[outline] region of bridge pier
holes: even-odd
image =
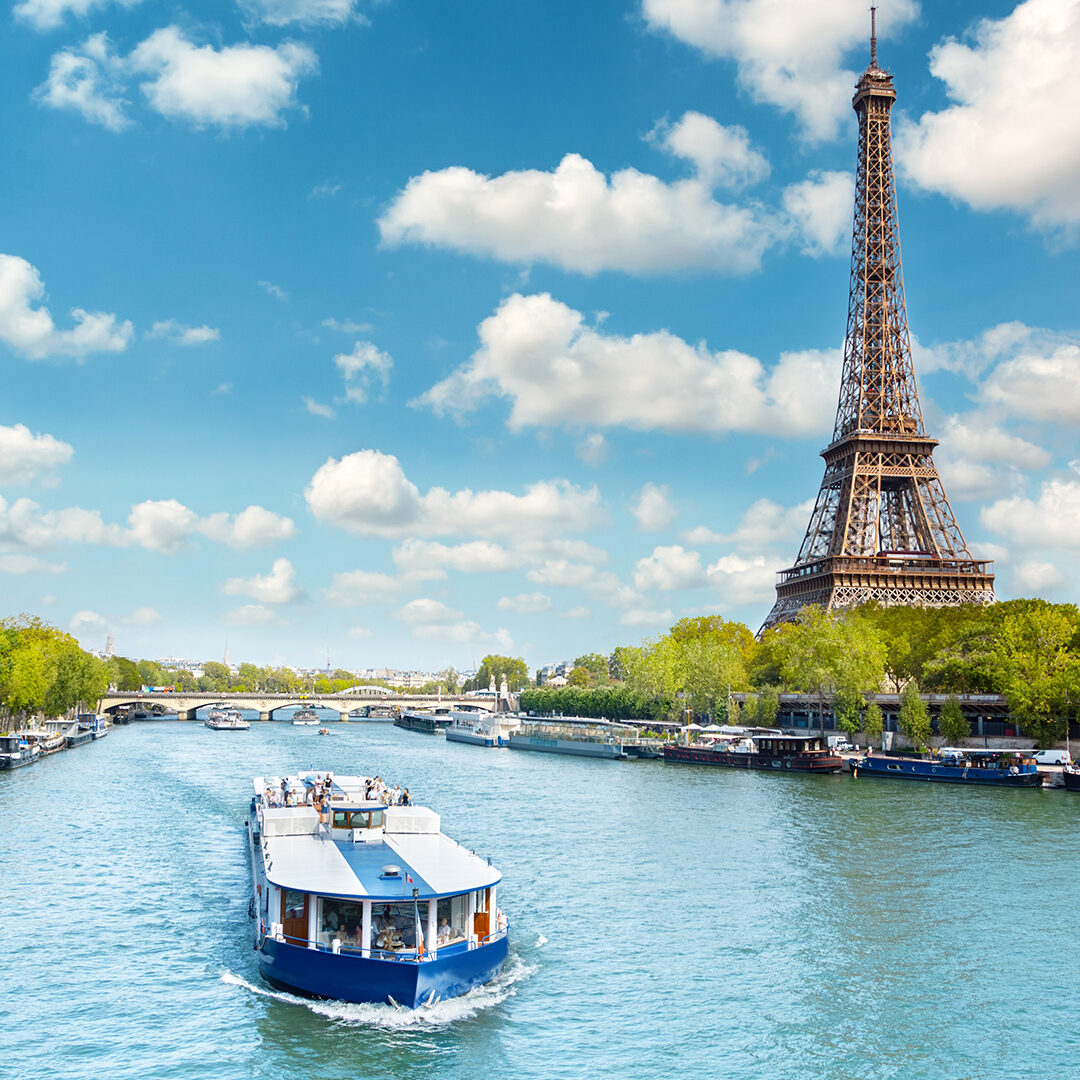
[[[260,711],[259,718],[260,721],[271,721],[271,711]]]
[[[341,723],[347,723],[349,720],[350,711],[343,711],[339,710],[339,718]]]
[[[189,710],[178,710],[177,719],[181,721],[194,721],[196,718],[197,709],[191,709]]]

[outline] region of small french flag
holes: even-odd
[[[414,884],[414,881],[410,875],[406,872],[405,880],[407,884]]]

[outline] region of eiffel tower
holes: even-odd
[[[945,606],[994,602],[992,563],[975,560],[969,552],[931,457],[937,441],[925,433],[911,355],[902,274],[890,134],[890,111],[896,95],[892,77],[878,65],[875,15],[872,7],[871,61],[857,84],[852,104],[860,123],[849,302],[841,386],[832,443],[821,453],[826,465],[823,481],[796,562],[778,575],[777,599],[761,630],[792,619],[805,604],[839,609],[873,600],[885,605]]]

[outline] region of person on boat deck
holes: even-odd
[[[401,792],[399,787],[396,783],[391,790],[390,795],[390,805],[399,805]]]
[[[408,806],[412,805],[411,800],[408,789],[406,787],[401,794],[400,804],[403,806]]]

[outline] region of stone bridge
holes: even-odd
[[[347,721],[351,711],[365,708],[390,709],[395,715],[406,709],[427,709],[439,704],[488,712],[497,711],[498,700],[492,697],[442,696],[441,701],[435,696],[390,694],[376,697],[372,694],[283,694],[240,692],[126,692],[112,691],[103,696],[98,707],[99,712],[114,713],[122,706],[164,705],[166,712],[176,712],[178,720],[195,720],[197,711],[219,703],[244,710],[258,711],[260,720],[269,721],[277,710],[308,705],[337,711],[342,721]]]

